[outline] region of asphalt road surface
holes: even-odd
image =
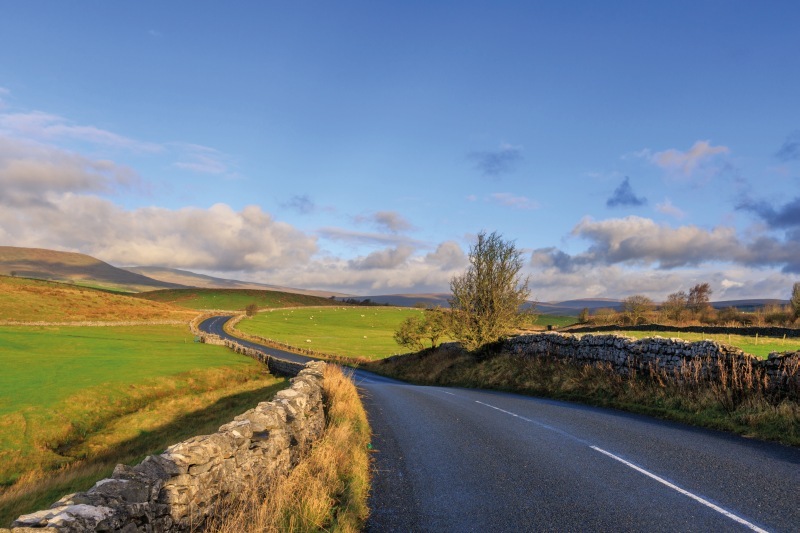
[[[800,449],[768,443],[610,410],[498,392],[410,385],[358,370],[353,376],[361,390],[373,430],[374,474],[368,532],[458,531],[800,531]],[[310,359],[266,347],[271,354],[300,361]]]

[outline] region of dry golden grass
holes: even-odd
[[[269,486],[254,487],[246,494],[242,494],[229,502],[227,510],[203,529],[215,533],[268,532],[306,532],[325,531],[356,532],[361,530],[368,515],[367,500],[369,489],[369,464],[368,447],[370,431],[365,412],[353,383],[337,366],[328,364],[325,371],[324,391],[328,424],[323,436],[287,478],[279,479]]]
[[[709,379],[701,370],[701,361],[678,376],[670,376],[657,369],[651,372],[634,372],[629,376],[621,376],[608,365],[586,365],[542,357],[522,357],[506,353],[486,353],[479,355],[466,352],[451,345],[431,351],[405,355],[363,365],[366,370],[422,384],[428,384],[495,389],[575,401],[627,410],[670,419],[690,424],[735,432],[750,437],[776,441],[795,446],[800,445],[800,403],[796,394],[777,396],[766,389],[763,377],[752,367],[718,368],[718,379]],[[800,372],[800,367],[788,370],[796,377]]]
[[[7,469],[18,469],[24,472],[7,486],[0,486],[0,527],[7,526],[9,522],[21,514],[45,508],[65,494],[88,489],[97,480],[108,476],[118,463],[135,464],[149,454],[162,452],[167,446],[195,435],[213,433],[220,426],[258,402],[267,400],[287,384],[286,380],[275,377],[255,367],[242,370],[226,369],[211,369],[188,376],[157,380],[137,386],[123,406],[103,406],[117,412],[105,413],[108,421],[95,430],[84,434],[75,434],[75,427],[67,421],[54,428],[34,428],[19,416],[19,438],[27,440],[31,431],[41,433],[27,448],[0,450],[0,464]],[[95,395],[96,391],[87,390],[82,397],[87,405],[104,405],[103,397]],[[171,382],[180,381],[181,392]]]
[[[113,293],[61,283],[0,276],[0,322],[111,322],[166,321],[189,321],[197,312],[170,305]]]

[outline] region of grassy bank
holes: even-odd
[[[188,322],[194,314],[184,309],[161,303],[84,287],[46,281],[0,276],[0,321],[34,322],[38,321],[59,322],[95,321],[100,322],[131,321],[175,320]]]
[[[750,437],[776,441],[795,446],[800,445],[800,403],[787,400],[777,401],[760,392],[758,384],[743,379],[738,386],[712,385],[706,382],[687,380],[679,384],[667,380],[640,375],[629,378],[620,377],[608,367],[583,366],[544,358],[527,358],[501,353],[478,356],[448,345],[439,349],[373,362],[362,368],[415,383],[494,389],[579,402],[631,411],[699,426],[729,431]]]
[[[354,533],[361,530],[368,515],[367,500],[369,488],[369,468],[368,447],[370,432],[366,416],[353,382],[335,365],[326,365],[324,388],[328,426],[323,436],[310,453],[292,472],[287,478],[279,480],[272,486],[253,487],[251,492],[231,501],[228,511],[205,530],[217,533],[238,533],[242,531],[285,532],[337,531]]]
[[[266,373],[260,364],[219,347],[195,343],[185,326],[143,326],[135,327],[0,327],[0,361],[4,371],[0,375],[0,526],[22,513],[49,505],[61,495],[90,487],[96,479],[107,476],[118,462],[131,463],[192,435],[212,432],[235,415],[272,396],[285,382]]]

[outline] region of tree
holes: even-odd
[[[452,278],[450,284],[452,295],[450,300],[451,312],[450,328],[453,335],[467,350],[474,350],[484,345],[498,340],[511,332],[521,324],[524,315],[520,312],[520,308],[526,301],[530,293],[528,287],[529,277],[522,277],[520,272],[523,266],[522,252],[517,249],[513,242],[505,241],[495,231],[488,235],[483,231],[478,234],[477,242],[469,250],[469,266],[465,272]]]
[[[419,351],[423,349],[424,345],[422,341],[423,337],[423,319],[419,316],[411,316],[404,319],[394,333],[393,338],[399,345],[404,346],[410,349]]]
[[[588,308],[584,307],[581,311],[578,317],[578,322],[582,324],[588,323],[590,314]]]
[[[687,309],[688,295],[683,291],[679,291],[668,295],[667,300],[662,304],[661,309],[667,318],[676,322],[680,322],[684,313]]]
[[[790,304],[793,314],[795,320],[800,318],[800,282],[796,282],[793,286],[792,295],[790,300]]]
[[[447,332],[448,326],[444,311],[439,308],[424,311],[421,316],[411,316],[406,318],[400,325],[394,334],[395,341],[399,344],[415,350],[421,350],[425,347],[423,340],[429,340],[431,343],[431,348],[436,348],[438,341]]]
[[[622,304],[623,308],[623,312],[627,315],[631,323],[634,325],[638,324],[640,320],[644,318],[646,314],[654,308],[654,304],[652,300],[646,296],[642,295],[633,295],[623,300]]]
[[[698,284],[691,288],[687,300],[687,308],[695,315],[710,309],[709,298],[712,292],[709,283],[701,283],[703,284]]]
[[[251,317],[255,315],[258,311],[258,306],[255,302],[250,304],[245,307],[246,316]]]

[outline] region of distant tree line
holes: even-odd
[[[698,324],[726,326],[790,326],[797,323],[800,318],[800,282],[794,284],[789,305],[768,305],[750,312],[743,311],[735,307],[714,309],[710,302],[711,289],[709,283],[700,283],[690,288],[688,293],[682,290],[668,295],[665,301],[659,305],[645,295],[633,295],[624,299],[620,310],[600,308],[591,313],[587,307],[581,311],[578,318],[580,323],[596,325],[635,325],[643,323],[655,323],[681,325]]]

